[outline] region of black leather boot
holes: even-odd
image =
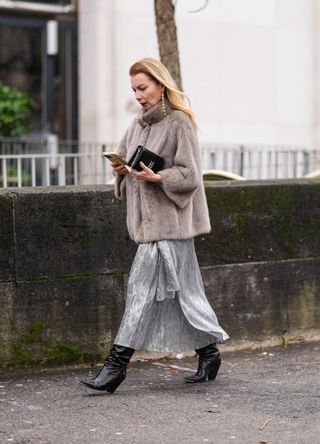
[[[126,376],[126,369],[129,362],[135,350],[131,348],[126,347],[114,344],[104,365],[97,375],[93,379],[84,381],[85,380],[79,381],[83,384],[92,389],[97,390],[106,391],[109,393],[113,393],[117,388],[124,380]]]
[[[221,362],[220,353],[215,343],[213,343],[203,348],[195,350],[199,357],[198,369],[195,375],[183,379],[188,383],[197,383],[204,382],[208,379],[209,380],[214,380],[218,372]]]

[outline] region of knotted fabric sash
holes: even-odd
[[[153,287],[151,290],[155,295],[156,301],[162,301],[166,299],[172,299],[175,297],[175,293],[180,290],[180,287],[177,274],[176,269],[175,259],[169,246],[167,241],[156,241],[155,244],[157,251],[157,264],[155,268],[155,273],[153,281]]]

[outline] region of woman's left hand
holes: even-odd
[[[130,167],[126,166],[126,168],[132,175],[133,176],[140,180],[142,180],[155,183],[161,183],[162,181],[161,175],[155,173],[142,162],[140,162],[140,166],[142,167],[142,171],[138,171],[140,172],[134,170]]]

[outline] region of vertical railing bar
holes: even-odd
[[[45,184],[46,186],[50,186],[50,159],[49,157],[45,157]]]
[[[268,158],[268,166],[269,164],[268,173],[268,177],[269,175],[271,179],[272,178],[273,170],[272,157],[272,153],[270,149],[269,149],[267,154]]]
[[[244,163],[244,167],[243,176],[244,177],[248,176],[248,178],[252,178],[250,174],[251,174],[252,155],[252,152],[253,151],[249,150],[247,152],[247,160],[248,166],[246,167]]]
[[[31,159],[31,172],[32,186],[35,187],[36,185],[36,160],[35,156],[32,156]]]
[[[245,149],[243,145],[241,145],[240,148],[240,154],[239,171],[239,175],[242,176],[243,176],[244,172],[244,161]]]
[[[306,151],[304,151],[303,154],[303,175],[306,175],[308,172],[309,168],[308,164],[309,166],[309,159],[308,155]]]
[[[22,186],[22,174],[21,161],[21,157],[18,157],[17,160],[17,166],[18,182],[18,187],[21,188]]]
[[[87,175],[91,178],[92,176],[93,171],[91,159],[90,153],[88,151],[87,156],[87,161],[89,166],[88,171],[89,171],[89,175]],[[93,179],[89,179],[91,180]]]
[[[104,185],[107,181],[107,163],[105,157],[101,154],[98,159],[102,162],[102,178]]]
[[[294,177],[295,179],[298,175],[299,166],[298,163],[298,158],[296,150],[294,153],[293,151],[293,159]]]
[[[62,169],[62,156],[60,156],[62,155],[58,156],[58,184],[60,186],[62,185],[61,181]]]
[[[275,151],[275,179],[279,178],[278,177],[278,166],[279,158],[278,153],[279,152]]]
[[[6,188],[8,187],[8,183],[7,170],[7,159],[5,158],[3,158],[3,163],[2,167],[3,171],[3,187]]]
[[[257,178],[260,179],[263,177],[262,160],[262,152],[260,149],[258,152],[258,162],[257,169],[258,171]]]
[[[63,155],[62,157],[62,161],[63,169],[62,168],[63,174],[63,186],[67,185],[66,184],[67,167],[67,155]]]
[[[73,158],[74,174],[74,185],[78,185],[78,163],[77,159],[78,159],[75,155]]]
[[[64,186],[66,183],[66,156],[67,155],[61,154],[57,156],[58,158],[58,185],[60,186]]]

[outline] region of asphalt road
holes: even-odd
[[[0,443],[36,444],[103,443],[144,443],[197,444],[203,443],[226,444],[230,443],[253,444],[259,443],[278,444],[320,444],[320,397],[319,393],[320,343],[310,342],[290,346],[286,348],[273,348],[257,351],[223,352],[223,364],[216,381],[199,384],[184,384],[183,377],[188,371],[169,367],[169,365],[192,369],[196,367],[196,359],[190,358],[168,361],[153,361],[135,362],[130,365],[127,378],[113,395],[91,391],[78,383],[79,379],[95,373],[96,369],[83,368],[5,373],[0,373]]]

